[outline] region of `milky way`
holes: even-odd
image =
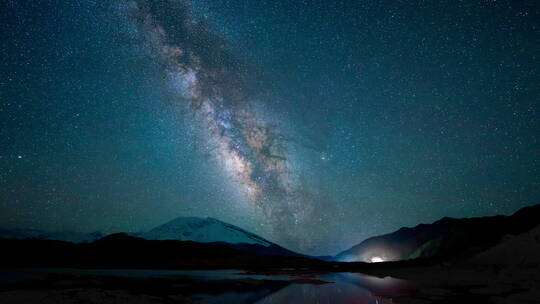
[[[252,89],[246,79],[250,77],[242,63],[227,46],[227,42],[214,32],[205,22],[194,17],[186,3],[179,1],[129,1],[124,7],[125,12],[136,24],[137,31],[141,40],[141,48],[158,63],[167,81],[174,90],[179,106],[188,108],[193,114],[194,122],[203,128],[213,154],[220,165],[234,181],[242,195],[267,218],[269,233],[283,237],[291,237],[288,232],[293,225],[300,225],[307,218],[309,211],[306,191],[300,187],[293,174],[284,139],[276,127],[259,118],[253,106],[257,101]]]

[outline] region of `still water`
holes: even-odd
[[[395,303],[392,298],[398,296],[402,297],[409,295],[414,292],[412,286],[405,281],[392,278],[378,278],[365,275],[358,273],[332,273],[328,274],[318,275],[312,278],[330,283],[322,284],[296,283],[294,277],[285,278],[293,282],[287,286],[276,291],[269,291],[265,293],[262,291],[257,292],[231,293],[226,293],[206,298],[200,303],[242,303],[273,304],[285,303],[308,304],[373,304]],[[268,276],[264,279],[278,279],[272,276]]]
[[[179,271],[175,270],[92,270],[70,269],[27,269],[7,270],[0,270],[0,285],[20,281],[36,279],[43,275],[56,274],[82,276],[108,276],[133,278],[186,279],[208,284],[212,281],[229,282],[241,281],[250,283],[250,288],[234,288],[234,283],[230,289],[206,294],[202,293],[195,294],[193,303],[212,304],[232,303],[237,304],[270,304],[290,303],[301,304],[373,304],[396,303],[392,298],[399,297],[406,297],[414,293],[414,289],[405,281],[388,277],[384,278],[379,278],[357,273],[331,273],[312,275],[291,275],[283,274],[279,275],[251,274],[238,270]],[[280,282],[276,286],[275,282]]]

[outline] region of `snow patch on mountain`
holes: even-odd
[[[191,241],[207,243],[212,242],[225,242],[233,244],[243,243],[246,244],[258,244],[264,246],[269,246],[273,244],[261,237],[230,224],[221,221],[214,218],[183,217],[179,217],[169,222],[168,222],[140,235],[140,237],[150,240],[172,240]]]

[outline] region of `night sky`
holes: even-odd
[[[146,230],[179,216],[211,216],[247,229],[293,250],[314,254],[334,254],[368,237],[448,216],[465,217],[512,213],[520,207],[540,203],[540,4],[536,1],[379,1],[203,0],[23,1],[0,0],[0,227],[109,232]]]

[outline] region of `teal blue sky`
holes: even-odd
[[[293,249],[315,254],[333,254],[368,237],[447,216],[464,217],[511,213],[523,206],[540,203],[539,83],[540,6],[533,1],[248,1],[207,0],[194,2],[170,1],[112,1],[106,4],[96,1],[0,1],[0,226],[104,232],[145,230],[178,216],[211,216],[237,225]],[[225,139],[241,140],[216,156],[208,138],[224,140],[198,123],[193,110],[164,76],[170,68],[159,62],[147,39],[153,31],[139,26],[129,10],[134,4],[153,17],[167,35],[168,43],[195,52],[205,70],[219,75],[200,82],[209,90],[216,88],[226,99],[217,121],[225,125],[229,118],[221,115],[245,107],[234,97],[242,93],[260,124],[271,125],[284,147],[283,158],[289,165],[286,172],[265,170],[265,157],[257,155],[244,137],[243,117],[223,129]],[[219,157],[231,151],[241,154],[255,169],[248,179],[261,187],[262,209],[237,191],[245,185],[223,172]],[[292,175],[295,181],[294,192],[275,185]],[[197,23],[197,30],[186,33],[176,24]]]

